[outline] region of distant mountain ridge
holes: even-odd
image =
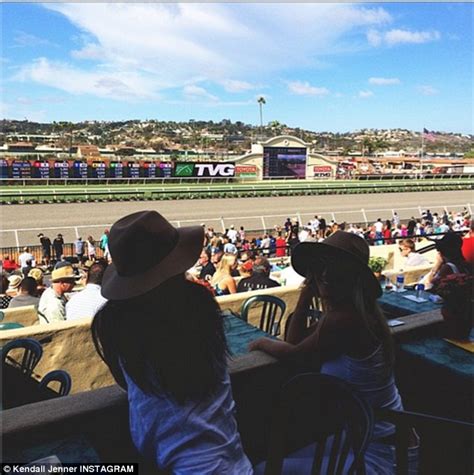
[[[411,131],[407,129],[362,129],[350,132],[338,133],[323,131],[314,131],[290,127],[277,121],[268,122],[263,128],[238,121],[234,122],[224,119],[219,122],[192,120],[185,122],[147,120],[66,122],[39,123],[4,119],[0,123],[0,142],[7,143],[26,141],[38,144],[47,143],[59,146],[66,146],[71,143],[80,144],[91,144],[102,147],[117,145],[141,148],[149,147],[158,151],[167,149],[186,150],[230,151],[242,153],[250,148],[251,143],[278,135],[290,135],[298,137],[309,143],[313,149],[321,151],[337,150],[342,154],[353,152],[360,152],[366,154],[391,150],[417,153],[421,148],[422,139],[420,131]],[[429,130],[433,136],[424,141],[425,152],[466,153],[474,151],[474,135]]]

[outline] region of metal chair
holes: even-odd
[[[41,380],[39,385],[40,389],[44,389],[48,387],[49,383],[53,382],[59,382],[59,390],[56,392],[61,396],[65,396],[69,394],[72,385],[72,381],[70,375],[66,371],[62,370],[53,370],[46,374]]]
[[[281,299],[277,297],[269,295],[259,295],[248,298],[241,307],[240,316],[244,321],[248,322],[248,315],[251,308],[256,305],[262,304],[262,309],[259,324],[259,328],[273,336],[276,336],[280,334],[280,323],[286,309],[286,303]]]
[[[374,419],[371,407],[354,393],[344,382],[335,377],[314,373],[305,373],[292,378],[282,389],[273,414],[267,460],[265,466],[265,475],[277,475],[282,473],[285,458],[296,450],[306,446],[309,453],[314,455],[308,457],[307,473],[328,475],[337,474],[365,474],[364,455],[372,434]]]
[[[6,363],[7,357],[10,351],[17,349],[22,349],[24,350],[22,358],[19,364],[19,369],[23,375],[30,376],[43,355],[43,349],[40,343],[34,339],[26,338],[24,339],[18,339],[8,342],[1,350],[2,365]]]
[[[25,327],[21,324],[16,322],[3,322],[1,323],[0,324],[0,330],[9,330],[23,328]]]

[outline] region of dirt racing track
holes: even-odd
[[[12,205],[0,207],[0,215],[2,226],[0,247],[38,243],[37,234],[41,230],[53,238],[60,231],[67,242],[72,242],[78,234],[84,238],[90,235],[97,239],[102,234],[104,226],[108,226],[122,216],[139,210],[150,209],[157,210],[178,226],[191,225],[204,223],[220,231],[232,225],[243,226],[247,229],[271,229],[277,224],[282,224],[286,217],[299,217],[303,223],[309,221],[315,214],[322,215],[329,220],[334,219],[339,222],[373,222],[379,217],[383,219],[390,218],[393,210],[397,211],[402,219],[420,215],[421,210],[426,208],[434,212],[442,213],[444,209],[459,211],[464,207],[474,207],[472,190],[460,191],[388,193],[348,195],[300,196],[258,198],[236,198],[166,201],[145,201],[72,203],[54,204]]]

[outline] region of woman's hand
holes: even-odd
[[[264,338],[260,338],[258,339],[253,341],[249,343],[248,350],[251,351],[255,351],[259,350],[260,351],[264,351],[265,341],[268,339]]]

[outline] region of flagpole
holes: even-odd
[[[421,146],[420,165],[420,176],[422,177],[423,168],[424,150],[424,129],[423,127],[421,134]]]

